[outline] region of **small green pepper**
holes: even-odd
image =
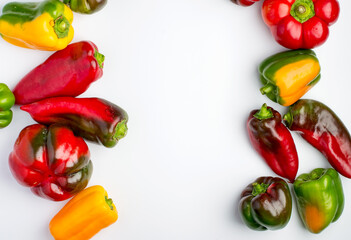
[[[293,184],[295,196],[297,201],[297,206],[300,217],[306,228],[313,233],[319,233],[328,226],[331,222],[335,222],[341,215],[344,207],[344,196],[341,181],[338,172],[332,168],[328,169],[318,168],[307,174],[303,174],[298,177]]]
[[[9,125],[12,120],[13,114],[11,110],[10,110],[12,106],[13,106],[15,102],[15,98],[13,93],[11,91],[6,84],[2,83],[0,83],[0,128],[3,128]]]
[[[91,14],[96,12],[103,8],[106,5],[107,1],[108,0],[60,0],[62,1],[70,7],[72,11],[84,14]]]

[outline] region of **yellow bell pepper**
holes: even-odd
[[[72,28],[73,15],[72,11],[64,4],[58,0],[46,0],[38,3],[26,2],[14,2],[6,4],[3,8],[0,18],[0,33],[4,40],[14,45],[26,48],[51,51],[55,51],[63,49],[72,41],[74,33],[73,26]]]
[[[96,185],[83,190],[74,197],[54,216],[49,225],[50,231],[55,240],[86,240],[91,238],[102,229],[117,221],[118,215],[115,205],[113,203],[112,199],[109,199],[105,190],[102,186]]]

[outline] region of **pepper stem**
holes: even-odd
[[[255,182],[255,183],[252,184],[253,188],[252,193],[253,196],[256,196],[260,194],[265,193],[269,186],[269,184],[262,183],[260,184]]]
[[[112,199],[107,197],[108,196],[105,196],[105,200],[108,205],[109,206],[112,211],[113,209],[113,200]]]
[[[263,104],[260,110],[253,115],[256,118],[260,120],[268,119],[273,117],[274,116],[271,109],[269,108],[267,108],[267,104],[265,104],[267,103]]]
[[[58,38],[63,38],[67,37],[70,29],[70,24],[68,20],[63,16],[61,16],[56,19],[55,18],[54,25],[54,30]]]
[[[127,129],[126,120],[122,120],[124,121],[119,122],[116,127],[116,131],[114,137],[117,140],[119,140],[123,138],[127,133],[128,127]]]
[[[293,120],[293,115],[291,111],[289,110],[283,117],[283,119],[285,123],[285,125],[289,128],[291,127]]]
[[[103,67],[103,65],[105,58],[105,56],[103,54],[99,53],[97,49],[95,49],[95,51],[94,56],[97,61],[99,66],[102,70]]]
[[[292,6],[290,12],[291,16],[301,23],[303,23],[307,21],[315,15],[314,4],[312,0],[296,0]]]
[[[267,84],[261,88],[260,89],[261,94],[264,95],[269,93],[273,91],[274,91],[275,87],[273,84]]]

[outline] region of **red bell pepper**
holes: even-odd
[[[58,125],[52,125],[48,127],[39,124],[35,124],[27,127],[22,130],[14,145],[14,148],[9,157],[9,164],[12,174],[20,184],[31,188],[32,192],[41,197],[56,201],[66,200],[85,188],[91,176],[93,167],[90,158],[89,148],[82,138],[76,137],[70,129],[66,127]]]
[[[16,104],[27,104],[50,97],[65,96],[70,96],[74,97],[79,95],[86,91],[90,84],[100,78],[103,74],[103,68],[104,56],[98,52],[98,49],[94,43],[87,41],[83,41],[68,45],[65,49],[56,52],[49,57],[46,61],[35,68],[24,77],[16,86],[13,91],[16,99]]]
[[[310,49],[318,46],[322,44],[327,40],[329,33],[329,29],[328,27],[337,21],[339,15],[340,7],[337,0],[265,0],[262,6],[262,14],[264,22],[269,26],[272,33],[277,42],[283,46],[292,49],[300,49],[298,48]]]
[[[47,125],[55,123],[60,123],[69,126],[77,135],[94,142],[100,143],[107,147],[112,147],[116,145],[118,141],[126,135],[127,131],[127,127],[128,115],[123,109],[114,104],[103,99],[93,98],[55,97],[57,98],[49,98],[30,104],[21,106],[21,109],[30,113],[33,119],[39,123]]]
[[[281,115],[272,108],[264,104],[260,110],[253,110],[250,114],[247,121],[247,129],[250,141],[256,151],[263,157],[266,162],[275,173],[282,177],[287,178],[290,182],[294,182],[298,169],[298,156],[294,142],[289,130],[286,128],[282,122]]]
[[[256,2],[261,1],[259,0],[231,0],[232,2],[236,4],[242,6],[246,6],[244,7],[249,6],[250,6],[254,4]]]

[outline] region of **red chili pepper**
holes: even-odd
[[[316,47],[324,43],[328,37],[329,33],[329,26],[336,22],[338,18],[340,9],[339,4],[337,0],[265,0],[262,6],[262,14],[264,22],[269,26],[274,37],[278,43],[287,48],[294,49],[304,48],[309,49]]]
[[[298,169],[298,157],[295,145],[292,137],[288,129],[284,125],[281,120],[281,115],[272,108],[264,104],[260,110],[254,110],[251,112],[247,121],[247,129],[250,140],[255,150],[259,153],[274,172],[280,176],[289,179],[292,183],[296,176]]]
[[[123,109],[114,104],[103,99],[93,98],[55,97],[57,98],[49,98],[30,104],[21,106],[21,109],[30,113],[33,119],[39,123],[47,125],[59,123],[69,126],[77,135],[87,139],[88,140],[100,143],[107,147],[112,147],[116,145],[118,141],[126,135],[127,131],[127,127],[128,115]]]
[[[244,7],[249,6],[250,6],[254,4],[256,2],[261,1],[259,0],[231,0],[232,2],[236,4],[242,6],[246,6]]]
[[[22,79],[13,90],[16,100],[16,104],[27,104],[50,97],[65,96],[70,96],[74,97],[79,95],[86,91],[90,84],[100,78],[103,74],[103,68],[104,56],[98,52],[98,49],[94,43],[87,41],[83,41],[68,45],[65,49],[58,51],[53,54],[43,63],[35,68]]]
[[[88,147],[82,138],[76,137],[70,129],[66,127],[58,125],[52,125],[48,127],[39,124],[35,124],[27,127],[22,130],[14,145],[14,148],[9,157],[9,165],[12,173],[18,182],[23,185],[31,188],[32,192],[41,197],[56,201],[66,200],[85,188],[92,174],[92,164],[90,160],[90,155]]]

